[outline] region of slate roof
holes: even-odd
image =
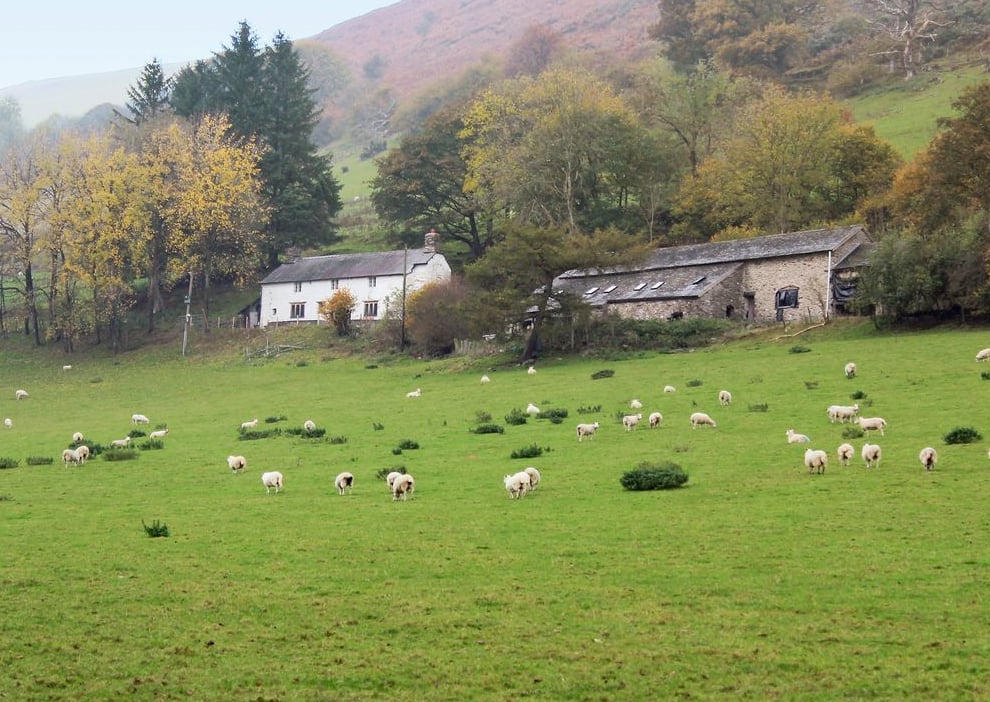
[[[301,258],[293,262],[284,263],[274,270],[261,281],[261,285],[282,283],[315,281],[336,279],[340,280],[375,276],[403,275],[403,260],[406,262],[406,274],[410,273],[414,267],[426,264],[440,253],[419,249],[393,251],[330,255]]]

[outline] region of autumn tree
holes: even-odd
[[[462,280],[458,277],[452,277],[448,281],[431,283],[409,294],[406,304],[406,324],[410,338],[415,347],[429,355],[449,354],[453,349],[456,338],[465,338],[468,334],[469,323],[465,308],[465,304],[471,293]]]
[[[938,29],[948,24],[943,3],[937,0],[862,0],[870,24],[885,35],[895,47],[894,52],[898,57],[899,66],[905,78],[910,78],[915,75],[921,62],[921,49],[926,42],[931,43],[936,40]]]
[[[345,336],[350,335],[352,315],[357,300],[353,293],[347,288],[338,288],[330,298],[319,302],[318,313],[322,319],[333,325],[337,332],[338,336]]]
[[[524,31],[523,35],[510,46],[507,52],[508,57],[504,71],[506,76],[512,78],[523,76],[535,76],[547,69],[562,52],[563,42],[561,35],[546,25],[531,25]]]

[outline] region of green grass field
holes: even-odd
[[[64,373],[61,358],[10,351],[3,355],[0,410],[15,426],[0,430],[0,457],[20,459],[20,466],[0,471],[0,586],[3,594],[1,698],[15,700],[311,700],[984,699],[990,692],[985,672],[990,640],[985,626],[990,484],[990,387],[973,355],[990,340],[986,330],[948,330],[882,334],[857,323],[775,341],[760,335],[681,355],[633,354],[621,359],[542,359],[534,377],[518,367],[477,362],[347,358],[313,345],[277,358],[247,362],[239,351],[265,337],[230,336],[228,353],[178,357],[178,349],[108,358],[76,357]],[[75,430],[104,445],[127,434],[134,411],[171,430],[162,450],[140,451],[137,460],[62,467],[60,456]],[[827,422],[826,405],[849,403],[857,391],[865,414],[886,417],[880,468],[840,467],[834,455],[846,427]],[[691,477],[686,487],[664,492],[624,492],[618,478],[641,462],[676,461]],[[480,411],[496,421],[528,403],[569,411],[562,425],[534,419],[498,434],[472,434]],[[283,436],[240,442],[238,424],[257,416],[265,427],[299,427],[308,418],[343,443]],[[801,463],[806,445],[785,443],[788,427],[807,434],[831,456],[825,475],[809,475]],[[665,415],[661,428],[625,431],[617,419],[633,397]],[[528,465],[541,469],[543,485],[522,500],[510,501],[501,477]],[[414,499],[394,503],[376,472],[400,465],[417,478]],[[969,445],[944,445],[942,436],[959,426],[975,427],[988,438]],[[267,496],[258,476],[275,468],[286,475],[283,494]],[[342,469],[356,474],[354,495],[338,496],[331,482]],[[925,444],[939,449],[938,470],[926,474],[916,456]],[[712,413],[718,428],[691,430],[687,416],[698,409]],[[593,441],[576,442],[574,425],[597,420],[603,424]],[[225,463],[228,453],[247,456],[247,473],[233,476]],[[511,460],[510,452],[534,444],[546,449],[538,459]],[[149,538],[141,525],[167,523],[169,538]],[[722,387],[733,391],[733,405],[720,408],[715,397]],[[27,456],[52,456],[54,465],[28,466]],[[841,369],[856,360],[860,376],[847,381]],[[272,341],[298,342],[292,330],[280,330]],[[393,453],[405,438],[421,448]],[[602,369],[615,370],[612,378],[591,379]],[[32,397],[14,401],[19,386]]]

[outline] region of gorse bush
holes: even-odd
[[[703,385],[703,381],[699,379],[694,379],[687,381],[686,385],[689,387],[698,387]]]
[[[794,354],[808,353],[812,350],[807,347],[800,345],[794,345],[789,349],[789,353]]]
[[[164,448],[164,441],[157,439],[150,439],[138,445],[138,448],[143,451],[148,450],[159,450]]]
[[[591,376],[592,379],[600,379],[609,378],[614,376],[614,370],[608,369],[605,369],[594,372]]]
[[[28,456],[26,460],[27,465],[49,465],[53,463],[54,459],[49,456]]]
[[[850,395],[851,399],[856,400],[861,400],[867,398],[867,393],[858,390],[854,392]]]
[[[492,416],[489,412],[480,410],[476,412],[476,416],[475,420],[477,424],[482,424],[487,423],[492,421]]]
[[[112,447],[102,452],[101,457],[107,461],[124,461],[136,459],[138,456],[138,450],[134,448],[124,448]]]
[[[768,403],[758,403],[756,404],[752,404],[748,406],[748,411],[753,412],[768,412]]]
[[[415,450],[420,448],[419,444],[415,440],[409,439],[405,439],[399,442],[398,447],[401,450]]]
[[[15,468],[19,466],[19,460],[11,458],[0,458],[0,469],[8,469]]]
[[[133,429],[128,432],[128,436],[133,439],[140,438],[147,436],[147,435],[144,431],[137,429]]]
[[[944,436],[944,442],[947,444],[967,444],[982,440],[982,435],[976,429],[969,427],[956,427]]]
[[[147,525],[142,520],[142,525],[147,535],[152,538],[169,537],[169,529],[167,525],[158,520],[154,520],[151,525]]]
[[[265,418],[263,422],[270,424],[276,423],[282,421],[286,421],[287,417],[284,415],[277,416],[270,416]]]
[[[339,445],[347,443],[347,436],[333,436],[328,439],[329,443],[333,445]]]
[[[475,434],[500,434],[504,433],[504,427],[493,423],[486,423],[484,424],[480,424],[471,429],[470,431]]]
[[[842,433],[842,438],[849,440],[862,438],[864,436],[864,432],[858,425],[850,425],[845,428]]]
[[[512,459],[527,458],[533,458],[541,456],[545,450],[534,443],[532,445],[512,451],[510,456]]]
[[[679,465],[671,462],[660,464],[652,464],[648,462],[642,462],[633,470],[625,472],[620,478],[620,483],[625,489],[635,491],[672,489],[679,487],[688,481],[688,476]]]
[[[278,428],[272,428],[274,429],[258,430],[240,429],[238,439],[241,440],[257,440],[271,438],[279,436],[282,434],[282,430]]]
[[[397,466],[381,468],[375,473],[375,477],[379,480],[385,480],[390,472],[398,472],[404,474],[406,473],[406,469],[404,465],[399,465]]]
[[[577,409],[577,413],[583,415],[597,413],[601,412],[601,405],[596,405],[592,406],[582,406]]]
[[[519,408],[514,408],[504,417],[506,424],[515,426],[525,424],[527,423],[528,415]]]

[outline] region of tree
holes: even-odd
[[[406,323],[412,343],[428,355],[449,354],[453,350],[455,339],[466,337],[468,332],[468,321],[464,306],[471,292],[457,276],[445,282],[430,283],[409,295],[406,304]]]
[[[171,111],[169,104],[171,90],[173,83],[172,79],[165,76],[160,63],[157,58],[144,67],[135,85],[128,88],[127,93],[128,101],[124,104],[130,115],[121,115],[125,120],[137,125],[154,119],[160,115]]]
[[[346,288],[340,288],[329,298],[319,302],[318,313],[323,319],[334,326],[339,337],[350,335],[352,314],[357,300],[351,291]]]
[[[562,36],[545,25],[531,25],[525,31],[522,36],[511,45],[507,53],[509,57],[505,67],[505,76],[512,78],[523,76],[535,76],[547,69],[560,54],[562,46]]]
[[[941,3],[934,0],[863,0],[871,25],[883,32],[897,47],[900,66],[906,79],[914,76],[921,59],[921,48],[925,42],[935,42],[937,34],[936,29],[947,24]]]

